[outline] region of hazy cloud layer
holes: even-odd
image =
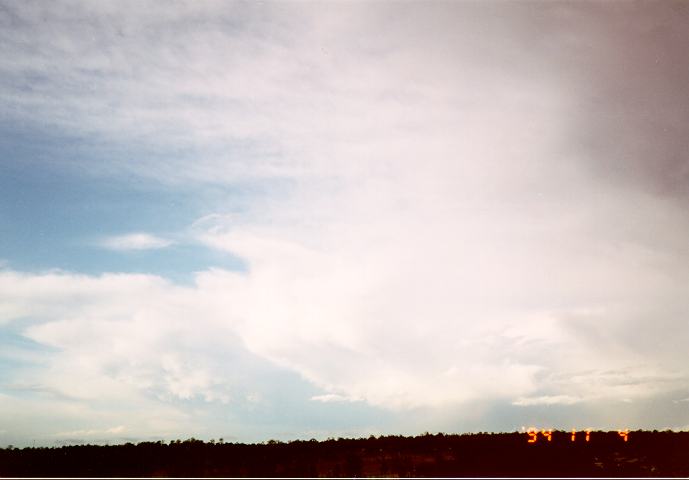
[[[689,216],[687,212],[687,117],[686,4],[680,2],[532,3],[282,3],[256,4],[203,2],[63,3],[3,3],[0,50],[0,92],[4,118],[40,131],[58,129],[92,160],[76,165],[87,175],[131,175],[166,184],[193,183],[200,189],[255,187],[249,202],[215,206],[181,234],[211,249],[241,257],[247,265],[246,273],[213,269],[198,273],[193,286],[183,287],[151,275],[28,274],[5,270],[0,276],[0,323],[55,351],[25,373],[27,385],[107,410],[97,399],[118,400],[136,410],[149,400],[171,406],[162,427],[145,425],[133,433],[183,431],[189,415],[174,401],[196,399],[208,404],[245,405],[260,389],[250,372],[262,361],[298,374],[322,392],[304,397],[306,403],[340,405],[360,402],[395,412],[425,409],[447,419],[480,415],[468,407],[482,402],[508,406],[518,426],[518,408],[567,408],[561,418],[597,420],[630,403],[640,406],[624,413],[630,427],[647,426],[652,398],[668,403],[686,398],[689,388],[686,347],[689,343]],[[163,248],[171,241],[143,233],[111,238],[103,245],[119,249]],[[103,424],[61,430],[97,433],[131,425],[114,412]],[[73,169],[76,160],[43,152],[27,168],[53,160]],[[687,425],[689,418],[673,412],[670,426]],[[20,407],[7,395],[9,412]]]

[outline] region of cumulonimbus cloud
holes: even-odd
[[[38,3],[15,10],[28,27],[4,34],[2,61],[3,99],[21,121],[37,117],[72,135],[100,139],[116,153],[109,164],[82,162],[89,172],[104,175],[134,174],[167,185],[248,186],[256,192],[237,213],[235,199],[212,207],[192,229],[197,240],[210,248],[243,258],[247,271],[208,270],[197,275],[194,287],[181,287],[154,276],[2,274],[2,317],[6,323],[30,318],[21,335],[57,350],[47,370],[35,372],[34,383],[56,394],[94,401],[95,395],[151,395],[165,401],[197,399],[230,404],[242,382],[223,372],[237,372],[224,357],[249,349],[243,368],[260,358],[301,376],[323,391],[315,400],[357,399],[385,409],[446,408],[482,400],[529,406],[636,399],[686,390],[687,301],[689,221],[682,198],[615,175],[599,175],[597,152],[622,152],[636,138],[637,128],[621,128],[610,143],[580,146],[573,139],[588,138],[587,119],[606,119],[605,102],[590,101],[598,70],[634,30],[616,29],[612,39],[596,26],[597,10],[564,4],[546,7],[544,16],[561,27],[544,38],[525,7],[503,5],[511,15],[494,15],[495,5],[399,5],[392,16],[388,6],[323,8],[288,5],[267,12],[226,10],[219,4],[185,4],[177,9],[115,9],[105,6],[56,9]],[[140,232],[108,239],[102,246],[122,250],[165,248],[172,241]],[[590,31],[607,53],[591,64]],[[633,81],[622,97],[646,98],[643,86]],[[602,6],[607,18],[634,20],[623,10]],[[123,144],[156,155],[118,155]],[[190,14],[204,27],[175,29]],[[25,90],[25,78],[49,78],[53,79]],[[208,354],[204,346],[219,341],[220,359]],[[98,25],[86,21],[90,8],[97,8]],[[648,32],[646,21],[638,17],[638,31]],[[683,131],[671,121],[667,132]]]

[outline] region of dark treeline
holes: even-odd
[[[568,432],[555,431],[550,441],[540,436],[535,443],[528,443],[528,435],[519,433],[449,435],[445,434],[429,434],[413,437],[393,436],[371,437],[364,439],[338,439],[247,444],[215,442],[206,443],[192,438],[184,441],[130,443],[112,446],[85,445],[48,448],[9,448],[0,450],[0,476],[66,477],[121,476],[125,477],[154,476],[196,477],[201,476],[328,477],[353,476],[609,476],[689,476],[689,432],[630,432],[628,441],[624,442],[617,432],[591,432],[589,443],[584,441],[583,432],[573,443]]]

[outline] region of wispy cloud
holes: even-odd
[[[330,393],[328,394],[316,395],[311,397],[310,400],[315,401],[326,403],[333,402],[349,402],[360,401],[361,399],[352,398],[350,397],[337,394]]]
[[[512,402],[513,405],[520,406],[528,406],[551,405],[570,405],[581,402],[583,399],[566,395],[545,395],[547,396],[527,397],[522,397]]]
[[[139,250],[150,250],[166,248],[176,243],[171,240],[146,233],[131,233],[123,235],[114,236],[104,239],[100,242],[100,246],[107,249],[120,251]]]
[[[58,437],[68,437],[72,438],[77,437],[89,437],[107,435],[115,435],[124,433],[126,429],[123,425],[116,426],[104,429],[85,429],[61,432],[56,433],[51,436]]]

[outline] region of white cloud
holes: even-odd
[[[549,235],[559,231],[559,219],[544,216],[539,224],[532,222],[530,210],[484,212],[478,217],[464,214],[459,225],[435,210],[432,215],[411,207],[399,212],[385,206],[378,216],[365,211],[361,210],[354,214],[330,218],[317,207],[301,204],[293,210],[321,217],[317,233],[286,222],[273,227],[232,224],[225,234],[215,225],[202,239],[215,248],[225,249],[248,260],[250,270],[237,286],[241,301],[234,304],[238,331],[250,350],[296,371],[333,394],[362,398],[373,404],[395,408],[428,405],[437,406],[483,398],[526,398],[542,389],[554,388],[550,399],[585,398],[596,401],[624,397],[639,398],[678,388],[687,380],[676,348],[673,354],[656,353],[650,366],[641,366],[649,356],[634,349],[635,337],[626,335],[628,313],[634,297],[645,291],[646,299],[655,293],[672,304],[683,305],[684,289],[648,270],[642,277],[634,272],[636,263],[623,252],[607,257],[585,242],[586,235],[572,230],[557,240]],[[347,194],[350,210],[358,199]],[[601,370],[599,365],[618,369],[619,373]]]
[[[110,398],[124,397],[143,388],[163,397],[186,399],[197,397],[210,401],[228,398],[228,380],[217,360],[202,351],[211,347],[213,335],[221,345],[233,350],[233,334],[224,323],[228,317],[221,307],[227,301],[219,297],[205,303],[206,292],[175,286],[155,276],[122,274],[91,277],[66,274],[25,275],[8,271],[0,276],[0,286],[14,315],[5,319],[5,323],[25,316],[34,320],[23,329],[25,337],[59,350],[45,370],[36,371],[37,379],[23,378],[72,398],[94,399],[104,395]],[[70,376],[59,375],[60,371],[70,371]]]
[[[116,434],[123,433],[126,429],[126,427],[122,425],[118,425],[107,429],[106,432],[107,433]]]
[[[78,275],[62,272],[32,275],[8,271],[0,273],[1,309],[5,325],[22,325],[19,331],[25,338],[50,348],[28,358],[13,350],[3,352],[3,357],[27,366],[7,373],[6,380],[0,387],[9,393],[21,392],[33,399],[20,405],[9,395],[0,407],[2,423],[13,426],[13,433],[35,430],[37,421],[45,415],[61,418],[61,422],[47,422],[38,436],[43,437],[59,424],[63,424],[65,435],[78,436],[120,433],[108,427],[96,428],[91,425],[107,422],[117,425],[127,425],[127,434],[140,438],[181,436],[225,427],[230,428],[226,422],[215,425],[199,421],[203,408],[193,415],[185,411],[182,402],[232,404],[231,408],[243,408],[245,393],[266,387],[261,359],[255,360],[244,350],[231,329],[231,313],[227,307],[227,301],[203,275],[213,275],[221,279],[233,274],[200,274],[199,280],[204,290],[175,286],[156,276],[124,274],[108,274],[96,277]],[[35,420],[10,417],[18,411],[33,415]]]
[[[522,406],[553,405],[570,405],[581,402],[583,399],[566,395],[554,395],[550,396],[546,395],[546,396],[531,397],[529,398],[523,397],[512,402],[513,405]]]
[[[58,437],[76,438],[85,437],[103,436],[114,435],[124,433],[126,429],[122,424],[118,426],[112,427],[105,429],[85,429],[61,432],[56,433],[51,436]]]
[[[347,402],[360,401],[360,399],[353,398],[336,394],[324,394],[320,395],[316,395],[309,398],[313,401],[316,401],[325,403],[334,402]]]
[[[52,445],[56,438],[72,439],[82,437],[90,433],[92,439],[98,440],[119,437],[126,432],[127,436],[143,439],[154,438],[173,438],[186,431],[196,434],[202,430],[193,415],[176,406],[155,401],[142,394],[138,394],[128,389],[121,395],[113,395],[111,391],[106,390],[100,395],[90,400],[63,396],[48,389],[36,390],[35,395],[27,395],[27,392],[13,392],[9,395],[0,395],[0,420],[5,428],[4,437],[16,444],[26,444],[35,439],[37,445]],[[118,425],[124,425],[126,430],[120,432],[115,431]],[[75,371],[76,376],[87,381],[80,371]]]
[[[136,250],[148,250],[165,248],[174,244],[172,240],[167,239],[149,234],[145,233],[132,233],[123,235],[110,237],[103,240],[100,244],[104,248],[121,251]]]
[[[23,87],[25,77],[50,77],[28,89],[5,85],[0,97],[14,115],[93,139],[115,160],[105,163],[85,162],[83,168],[103,174],[133,173],[162,182],[250,186],[260,191],[237,212],[235,203],[217,206],[191,228],[201,243],[241,257],[249,266],[246,274],[212,270],[199,274],[193,287],[183,288],[149,275],[0,274],[0,322],[31,319],[23,334],[58,351],[48,366],[30,380],[57,394],[92,402],[100,396],[140,402],[143,392],[165,402],[192,399],[222,403],[245,397],[238,372],[260,357],[299,374],[327,393],[313,397],[317,402],[356,398],[388,409],[445,408],[472,401],[516,401],[518,405],[568,404],[659,395],[685,387],[689,269],[686,247],[689,225],[685,209],[673,197],[655,195],[597,176],[585,151],[574,144],[587,84],[560,60],[583,56],[574,31],[566,29],[542,43],[519,22],[476,8],[396,6],[396,16],[385,6],[274,4],[240,11],[224,4],[183,2],[162,10],[137,3],[128,9],[82,3],[65,10],[37,4],[17,10],[29,27],[5,37],[0,73]],[[119,250],[164,248],[173,242],[143,232],[106,239],[102,246]],[[256,356],[234,368],[223,357],[245,346]],[[225,353],[215,358],[206,347],[216,341]],[[545,55],[559,45],[574,54]],[[203,20],[177,28],[187,18]]]

